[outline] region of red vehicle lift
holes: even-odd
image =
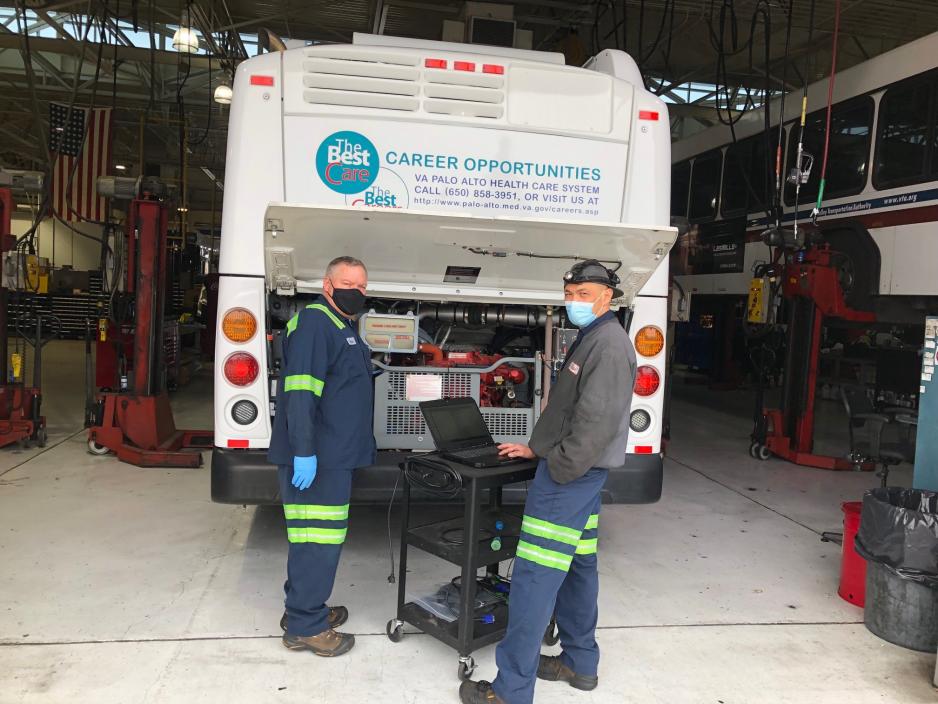
[[[847,304],[834,259],[836,254],[827,243],[801,251],[784,267],[781,291],[790,302],[790,318],[787,334],[787,349],[781,409],[763,409],[763,417],[754,432],[751,454],[761,459],[774,455],[799,465],[832,470],[852,470],[856,465],[845,458],[814,454],[814,413],[823,322],[826,317],[856,322],[875,322],[875,313],[850,308]]]
[[[2,361],[3,377],[0,381],[0,448],[16,443],[21,447],[28,447],[33,441],[40,446],[46,446],[46,420],[41,414],[41,367],[42,325],[40,316],[36,318],[37,338],[32,343],[35,349],[33,386],[27,386],[23,383],[15,383],[7,380],[8,348],[8,299],[7,290],[0,280],[0,357]],[[0,262],[5,261],[6,253],[15,249],[15,239],[11,233],[11,223],[14,206],[12,191],[9,187],[0,187]]]
[[[128,390],[106,392],[99,395],[90,413],[91,422],[88,438],[89,451],[94,454],[115,453],[120,460],[142,467],[199,467],[202,463],[202,454],[185,449],[211,447],[213,439],[212,431],[176,429],[167,392],[164,387],[162,357],[162,326],[165,294],[161,283],[165,273],[168,213],[166,204],[144,190],[130,203],[127,219],[128,255],[127,278],[128,288],[134,295],[133,367]]]

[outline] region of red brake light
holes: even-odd
[[[463,61],[455,61],[454,64],[454,69],[458,71],[462,71],[475,72],[475,63],[471,62]]]
[[[249,447],[249,441],[246,439],[228,439],[227,444],[228,448],[236,448],[243,449]]]
[[[651,454],[653,450],[652,446],[634,446],[634,454]]]
[[[640,396],[646,397],[654,394],[658,389],[660,385],[660,376],[658,372],[654,367],[648,365],[638,366],[634,388],[634,393]]]
[[[501,65],[485,64],[483,66],[483,73],[503,75],[505,71],[504,66]]]
[[[252,383],[258,377],[259,367],[257,360],[250,354],[243,352],[238,352],[229,356],[224,363],[224,376],[231,383],[236,386],[246,386]]]
[[[639,119],[642,120],[658,121],[659,117],[659,113],[656,111],[645,110],[641,110],[639,113]]]
[[[267,75],[252,75],[250,78],[250,84],[260,86],[274,86],[274,77]]]
[[[431,59],[429,58],[425,60],[425,68],[443,69],[447,69],[447,61],[442,59]]]

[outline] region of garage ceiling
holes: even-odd
[[[137,170],[141,162],[162,165],[164,174],[179,174],[181,139],[187,142],[189,207],[195,209],[220,208],[220,190],[206,171],[223,180],[227,110],[211,102],[211,93],[242,57],[256,52],[257,32],[264,27],[284,37],[319,42],[348,42],[353,32],[382,32],[393,35],[440,39],[443,20],[459,18],[465,4],[457,1],[405,0],[203,0],[191,3],[193,22],[202,34],[201,54],[189,58],[172,51],[170,39],[186,4],[173,0],[64,0],[60,2],[25,1],[29,14],[22,15],[23,2],[0,2],[0,90],[5,99],[0,106],[0,165],[12,168],[41,168],[45,162],[39,147],[36,114],[47,115],[49,101],[68,101],[78,75],[78,104],[112,103],[117,107],[115,158]],[[765,45],[769,45],[768,86],[771,91],[797,88],[805,78],[817,81],[829,72],[836,0],[793,0],[789,50],[786,45],[788,0],[628,0],[588,2],[565,0],[508,0],[520,28],[532,30],[535,48],[565,51],[569,57],[592,54],[597,48],[620,47],[638,57],[649,86],[673,102],[674,119],[708,122],[716,85],[766,87]],[[917,0],[841,0],[841,38],[837,64],[843,69],[938,29],[938,2]],[[81,41],[89,9],[106,22],[105,46],[99,46],[95,32]],[[24,20],[29,29],[29,50],[35,82],[31,85],[25,68]],[[720,48],[725,58],[725,71],[717,73]],[[94,78],[99,51],[102,59],[96,88]],[[151,28],[156,52],[149,51]]]

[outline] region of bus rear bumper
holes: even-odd
[[[211,499],[218,503],[252,505],[280,503],[277,468],[266,460],[266,450],[231,450],[216,447],[212,453],[211,476]],[[663,459],[661,454],[628,455],[625,466],[610,471],[603,493],[603,503],[630,504],[644,504],[657,502],[661,496],[663,480]],[[352,501],[357,504],[386,503],[390,500],[396,483],[400,477],[398,465],[406,457],[406,453],[382,452],[378,454],[380,464],[356,470],[354,475]],[[523,485],[513,485],[505,488],[504,497],[505,502],[520,504],[524,502],[527,488]]]

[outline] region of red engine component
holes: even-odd
[[[487,407],[507,406],[514,398],[514,386],[526,382],[528,375],[526,370],[520,367],[504,364],[480,375],[480,406]],[[455,352],[445,352],[435,345],[420,344],[420,352],[426,356],[425,366],[447,368],[488,368],[496,365],[503,355],[490,355],[475,351]]]

